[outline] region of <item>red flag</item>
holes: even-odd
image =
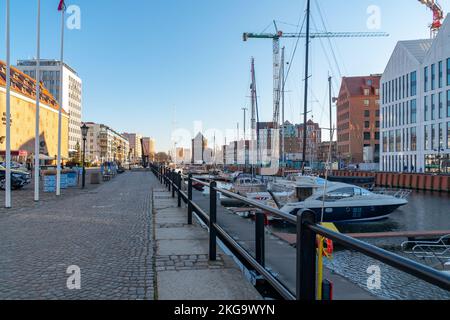
[[[60,0],[59,6],[58,7],[58,11],[62,11],[65,10],[66,7],[65,4],[64,0]]]

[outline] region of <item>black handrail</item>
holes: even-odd
[[[209,183],[194,178],[190,175],[186,176],[164,167],[152,166],[152,170],[162,183],[171,191],[173,197],[178,193],[178,205],[181,206],[181,200],[188,204],[188,224],[192,224],[192,215],[194,211],[209,228],[210,254],[210,260],[216,260],[216,238],[220,239],[246,266],[252,268],[266,280],[279,294],[282,298],[290,300],[296,299],[307,300],[316,300],[316,236],[320,235],[338,243],[347,249],[354,250],[450,292],[450,276],[434,269],[398,255],[345,235],[335,232],[317,224],[315,212],[308,210],[302,210],[297,217],[226,190],[218,188],[213,180]],[[267,212],[277,217],[294,224],[297,226],[297,241],[296,294],[294,295],[276,278],[265,268],[264,249],[264,225],[262,212]],[[217,198],[218,193],[237,200],[261,210],[257,217],[255,225],[256,257],[252,256],[241,246],[222,228],[218,224],[216,220]],[[211,189],[210,190],[210,211],[209,215],[197,204],[192,200],[193,189],[192,185],[193,181]],[[188,179],[188,189],[186,194],[182,189],[182,179]]]

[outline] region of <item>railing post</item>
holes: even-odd
[[[172,169],[171,172],[170,178],[172,190],[172,198],[175,198],[175,169]]]
[[[210,190],[210,206],[209,229],[209,261],[216,261],[217,257],[216,256],[216,232],[215,225],[217,221],[217,193],[216,189],[217,183],[214,181],[212,181],[209,186]]]
[[[316,234],[308,228],[308,224],[316,224],[316,217],[314,212],[310,210],[304,210],[297,215],[297,242],[296,265],[297,274],[296,275],[296,296],[297,300],[303,300],[312,301],[316,299]]]
[[[258,263],[264,267],[265,267],[265,225],[264,220],[265,222],[265,217],[263,212],[256,212],[255,219],[256,217],[255,224],[255,243],[256,259]]]
[[[177,181],[178,197],[178,207],[181,207],[181,193],[182,179],[181,172],[178,172],[177,175]]]
[[[192,203],[193,194],[192,179],[192,174],[189,174],[188,181],[188,225],[192,225],[193,206]]]

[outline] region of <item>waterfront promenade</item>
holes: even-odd
[[[176,204],[163,190],[153,174],[146,172],[128,172],[100,185],[88,185],[86,190],[75,189],[65,190],[60,198],[50,194],[42,194],[43,202],[37,203],[32,202],[32,188],[13,193],[14,209],[0,209],[0,299],[108,299],[143,300],[166,299],[260,299],[255,289],[246,281],[232,260],[219,251],[221,259],[215,263],[209,263],[207,256],[207,232],[197,225],[189,227],[183,224],[185,212],[175,208]],[[68,289],[67,282],[71,275],[66,272],[70,266],[80,267],[80,289]]]

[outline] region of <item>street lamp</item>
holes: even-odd
[[[86,174],[85,163],[86,145],[86,141],[89,128],[86,124],[83,124],[83,126],[81,126],[81,130],[83,139],[83,147],[82,166],[82,187],[84,190],[85,186],[85,178]]]

